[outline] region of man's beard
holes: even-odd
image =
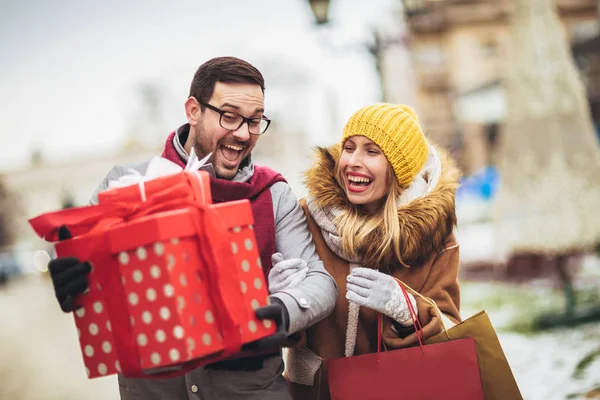
[[[198,126],[194,139],[193,147],[195,152],[198,159],[202,159],[210,153],[212,152],[211,157],[205,162],[214,164],[215,156],[215,150],[213,150],[211,144],[207,142],[205,138],[204,129],[200,126]]]
[[[193,147],[199,159],[203,158],[210,153],[212,153],[211,157],[205,163],[212,163],[216,178],[231,180],[237,173],[237,169],[234,170],[223,168],[217,164],[216,159],[217,151],[219,151],[220,142],[216,142],[215,148],[213,148],[211,143],[207,140],[203,126],[198,126]]]

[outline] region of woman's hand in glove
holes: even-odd
[[[377,311],[391,318],[404,326],[408,326],[412,325],[412,321],[408,306],[399,284],[393,277],[373,269],[365,268],[355,268],[347,279],[347,291],[346,298],[350,301]],[[416,300],[409,292],[408,296],[416,313],[417,309]]]

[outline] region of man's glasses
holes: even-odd
[[[207,103],[200,102],[200,104],[205,107],[218,113],[220,116],[219,122],[221,127],[228,130],[235,131],[241,128],[244,123],[248,123],[248,130],[251,135],[262,135],[268,128],[271,122],[271,120],[264,116],[260,118],[247,118],[236,113],[222,110]]]

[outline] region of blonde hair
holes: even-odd
[[[382,269],[397,263],[404,265],[401,255],[400,236],[400,228],[397,210],[397,201],[402,189],[390,164],[387,179],[389,187],[383,205],[374,213],[368,213],[359,205],[352,204],[348,211],[341,214],[334,219],[341,239],[343,252],[353,259],[360,259],[363,266]],[[342,187],[342,175],[338,168],[339,158],[335,165],[337,183]]]

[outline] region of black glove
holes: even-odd
[[[55,291],[56,297],[63,312],[68,313],[80,308],[75,302],[75,298],[85,292],[89,287],[88,275],[91,270],[91,264],[88,262],[81,262],[78,258],[72,257],[64,257],[55,259],[49,262],[48,266]],[[72,237],[66,226],[60,226],[58,233],[59,240],[64,240],[69,239]]]
[[[251,351],[262,352],[266,350],[275,350],[282,346],[287,341],[287,333],[289,326],[289,314],[287,309],[282,301],[276,298],[271,298],[271,304],[263,307],[257,308],[255,312],[256,317],[261,320],[273,320],[276,326],[276,332],[271,335],[250,343],[246,344],[242,346],[242,351]]]

